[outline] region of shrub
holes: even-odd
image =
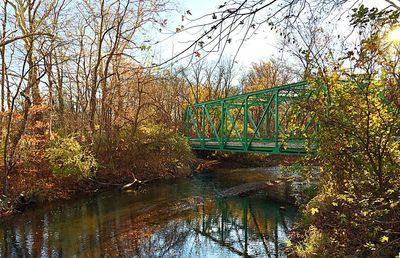
[[[134,172],[146,177],[163,177],[167,175],[185,174],[190,171],[190,165],[194,162],[194,157],[189,146],[186,138],[180,134],[163,126],[159,125],[150,124],[141,127],[135,132],[128,129],[124,130],[110,139],[96,138],[95,145],[96,155],[101,158],[102,164],[109,169],[115,171],[130,172]]]
[[[110,137],[106,137],[97,135],[94,141],[94,149],[102,167],[109,171],[132,174],[133,173],[140,178],[152,178],[187,174],[190,170],[194,160],[194,157],[186,138],[181,134],[162,125],[152,124],[148,124],[140,127],[135,131],[128,128],[124,129]]]
[[[147,171],[158,176],[173,175],[187,173],[190,169],[190,165],[194,158],[189,146],[185,137],[180,134],[162,126],[151,124],[151,125],[142,126],[134,135],[125,133],[121,137],[124,142],[124,146],[125,156],[124,154],[125,163],[133,164],[134,168]]]
[[[163,159],[166,170],[174,170],[178,168],[182,167],[192,161],[193,157],[190,147],[185,137],[178,133],[159,125],[149,125],[151,126],[141,127],[137,135],[139,142],[140,149],[146,154],[152,154]]]
[[[82,147],[80,143],[72,136],[64,138],[60,138],[54,142],[52,146],[46,149],[46,157],[49,161],[51,169],[54,175],[59,176],[66,176],[75,175],[81,177],[88,177],[92,175],[96,172],[97,168],[97,162],[95,158],[90,151],[86,148]]]
[[[311,225],[307,231],[306,237],[302,245],[297,245],[295,249],[295,254],[299,257],[305,257],[303,258],[312,257],[325,257],[329,255],[323,251],[327,241],[327,237],[319,230],[314,226]]]

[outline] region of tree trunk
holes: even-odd
[[[11,172],[14,167],[15,163],[14,159],[19,142],[23,135],[27,124],[29,112],[32,103],[29,97],[29,86],[20,94],[24,97],[24,105],[23,118],[18,127],[18,130],[14,137],[10,143],[11,131],[11,125],[12,121],[13,109],[17,95],[13,97],[11,109],[8,115],[7,128],[5,138],[5,142],[3,150],[3,157],[4,161],[5,173],[3,180],[3,194],[6,195],[8,194],[8,179]]]
[[[6,70],[5,51],[5,46],[4,46],[0,48],[1,67],[2,67],[1,72],[1,89],[0,87],[1,93],[1,98],[0,96],[1,101],[0,106],[1,104],[1,111],[4,112],[5,110],[5,90]],[[6,28],[7,22],[7,0],[4,4],[3,13],[4,14],[3,19],[2,29],[3,33],[2,34],[2,38],[5,38],[6,36],[7,26]]]
[[[63,88],[63,72],[62,69],[64,68],[59,66],[62,64],[57,64],[57,92],[58,106],[58,110],[59,114],[60,124],[63,129],[65,129],[64,116],[64,107]]]
[[[38,108],[33,115],[32,118],[34,126],[34,130],[36,134],[43,135],[44,133],[43,119],[44,115],[43,114],[43,110],[41,110],[42,100],[40,93],[39,85],[38,72],[38,68],[36,63],[36,59],[33,53],[33,50],[31,46],[33,46],[33,42],[31,39],[30,41],[32,45],[29,47],[28,54],[27,62],[29,66],[28,82],[28,86],[31,90],[32,104]]]

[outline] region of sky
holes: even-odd
[[[265,31],[261,30],[256,34],[249,40],[244,43],[239,52],[237,58],[238,64],[246,67],[251,65],[251,63],[271,57],[278,57],[279,55],[276,48],[278,43],[277,40],[278,40],[277,36],[275,32],[269,29]],[[218,1],[220,0],[181,0],[184,7],[192,12],[193,16],[200,16],[204,14],[213,12],[213,11],[217,10],[218,6],[227,0]],[[237,47],[233,47],[226,52],[227,55],[232,55],[236,54]]]
[[[244,43],[240,50],[236,59],[240,67],[248,67],[253,62],[277,55],[276,46],[276,41],[277,37],[273,31],[268,30],[267,33],[260,33],[263,31],[260,31],[249,40]],[[185,10],[190,10],[191,14],[190,18],[196,18],[206,14],[212,13],[212,12],[217,10],[218,6],[227,0],[177,0],[178,6],[182,13],[187,11]],[[173,47],[170,42],[168,42],[162,46],[161,52],[170,57],[179,52],[180,47],[185,45],[185,42],[192,40],[197,36],[195,35],[181,33],[173,36]],[[237,44],[232,44],[225,52],[224,56],[228,58],[236,54],[237,48]],[[211,54],[208,58],[208,60],[217,60],[220,54]]]
[[[251,63],[272,58],[278,59],[282,58],[282,53],[278,52],[278,47],[280,38],[276,32],[271,30],[266,26],[263,27],[253,36],[242,45],[236,59],[237,65],[241,68],[246,68],[250,67]],[[181,13],[187,12],[185,11],[190,9],[191,15],[188,17],[195,18],[216,11],[219,5],[227,0],[176,0],[177,5]],[[177,54],[182,47],[186,46],[185,42],[195,39],[199,35],[194,35],[186,33],[178,33],[161,45],[159,51],[160,55],[160,59],[165,59]],[[358,4],[363,4],[369,7],[377,7],[382,8],[388,5],[384,0],[360,0]],[[224,52],[224,56],[229,57],[227,58],[234,56],[238,48],[238,42],[234,42]],[[342,18],[343,23],[339,23],[338,30],[348,30],[346,17],[346,13]],[[180,16],[175,14],[175,16],[168,18],[175,24],[181,23]],[[212,54],[206,59],[213,61],[218,60],[220,53]],[[179,16],[179,20],[175,18]]]

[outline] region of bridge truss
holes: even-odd
[[[309,138],[318,128],[315,122],[315,115],[309,112],[301,103],[306,104],[312,94],[308,89],[306,81],[243,94],[216,100],[199,103],[187,106],[184,121],[184,133],[188,137],[191,148],[201,150],[214,150],[238,152],[252,152],[278,154],[301,155],[310,151]]]

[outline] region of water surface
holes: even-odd
[[[0,257],[192,257],[284,257],[284,244],[290,230],[298,217],[298,210],[283,202],[288,191],[287,187],[280,187],[243,196],[221,197],[220,193],[226,189],[246,183],[269,180],[274,177],[275,169],[231,169],[203,173],[193,177],[159,182],[147,186],[143,191],[135,192],[112,191],[98,194],[94,196],[76,199],[56,205],[54,204],[34,209],[0,222]],[[279,209],[284,205],[286,209]]]

